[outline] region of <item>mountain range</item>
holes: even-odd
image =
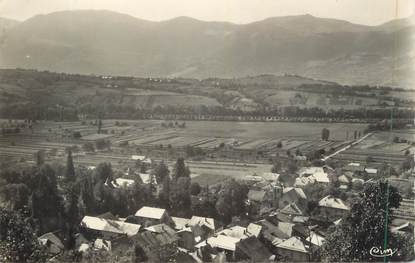
[[[414,25],[412,18],[396,20],[377,26],[367,26],[334,19],[320,18],[308,15],[277,17],[246,24],[236,24],[224,22],[206,22],[187,17],[181,17],[159,22],[143,20],[128,15],[102,10],[80,10],[76,11],[64,11],[35,16],[22,22],[0,19],[0,68],[27,68],[72,73],[136,76],[191,77],[199,78],[214,77],[238,77],[262,74],[294,74],[346,84],[371,85],[386,85],[412,88],[414,71],[414,55],[412,42]]]

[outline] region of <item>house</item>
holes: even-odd
[[[299,262],[306,262],[310,261],[310,257],[309,246],[306,244],[298,237],[293,236],[277,245],[277,252],[279,256],[282,261]]]
[[[281,230],[278,226],[272,223],[267,220],[261,220],[256,223],[262,226],[262,236],[261,238],[270,251],[276,253],[276,248],[275,246],[282,242],[290,237],[289,232],[287,235],[287,231],[285,231]]]
[[[84,229],[85,234],[104,238],[109,240],[109,239],[117,237],[124,235],[129,237],[137,235],[138,231],[139,231],[141,226],[136,224],[126,223],[126,222],[107,219],[89,216],[84,216],[80,224],[81,229]]]
[[[310,176],[306,177],[297,177],[295,180],[294,187],[303,187],[310,184],[314,184],[316,181],[314,177],[313,176]]]
[[[192,216],[187,225],[191,227],[199,226],[202,230],[203,233],[202,238],[204,239],[208,237],[213,235],[216,231],[220,231],[222,227],[217,221],[212,218],[202,217],[196,216]]]
[[[39,237],[38,238],[39,243],[46,247],[48,254],[53,255],[57,255],[63,252],[64,250],[64,246],[62,242],[58,236],[51,232],[47,233],[46,233]]]
[[[330,183],[329,175],[325,172],[317,172],[312,175],[312,176],[315,180],[315,183],[327,185]]]
[[[93,248],[97,250],[101,250],[110,251],[112,250],[112,246],[111,241],[102,239],[101,238],[97,238],[94,242],[93,244]]]
[[[281,188],[277,186],[272,186],[266,185],[270,187],[264,187],[266,188],[260,190],[250,189],[247,196],[247,202],[250,206],[250,210],[252,214],[261,214],[261,210],[269,208],[273,208],[278,206],[278,199],[281,194]]]
[[[318,248],[322,246],[325,240],[325,238],[321,235],[313,231],[310,231],[310,233],[309,237],[306,238],[306,241],[310,243],[311,245],[316,247]]]
[[[350,181],[348,177],[346,175],[342,175],[338,177],[338,182],[339,180],[340,185],[349,185]]]
[[[393,232],[400,233],[413,233],[414,229],[414,225],[409,222],[407,222],[402,224],[401,224],[397,226],[391,228],[392,233]]]
[[[248,233],[253,236],[258,237],[261,235],[262,231],[262,226],[258,224],[252,223],[250,223],[247,227],[247,229],[246,227]]]
[[[236,245],[240,240],[240,239],[228,236],[222,235],[216,235],[218,236],[214,236],[207,239],[206,242],[208,244],[213,248],[219,249],[217,250],[221,252],[221,251],[225,252],[227,261],[235,261],[236,259]]]
[[[173,225],[173,222],[165,209],[164,209],[153,207],[144,206],[138,210],[135,214],[135,216],[140,224],[144,226],[149,226],[158,224],[165,223],[169,225]]]
[[[134,180],[122,178],[117,178],[113,181],[112,185],[116,188],[128,188],[133,186],[135,182]]]
[[[350,163],[343,167],[343,172],[350,172],[354,174],[358,174],[358,175],[364,172],[365,167],[359,163]]]
[[[150,227],[141,232],[134,238],[136,246],[136,250],[139,258],[143,261],[156,262],[167,262],[167,260],[177,253],[178,242],[179,238],[170,227],[164,224],[159,225]]]
[[[156,177],[150,174],[146,173],[138,173],[138,175],[143,184],[150,184],[150,183],[154,185],[157,185],[157,182]]]
[[[376,176],[378,172],[378,170],[374,168],[365,168],[364,171],[370,176]]]
[[[346,212],[351,209],[339,198],[338,198],[331,196],[326,196],[319,201],[318,205],[320,210],[320,214],[325,218],[330,221],[334,221],[343,216],[345,212]]]
[[[262,190],[256,190],[251,189],[248,193],[247,198],[250,203],[259,203],[259,204],[265,201],[266,193],[266,191]]]
[[[195,237],[195,233],[193,231],[191,227],[187,227],[180,230],[176,233],[179,239],[178,242],[178,246],[187,250],[187,251],[191,251],[195,249],[195,244],[196,246],[197,242],[196,240],[200,241],[200,238]]]
[[[240,260],[251,262],[264,262],[268,260],[272,255],[270,252],[258,238],[254,236],[251,236],[247,238],[239,241],[236,245],[236,249],[235,256],[238,261],[242,261]]]
[[[325,172],[323,168],[324,167],[304,167],[300,169],[299,170],[297,173],[300,177],[308,177],[314,175],[316,173],[323,173]]]
[[[283,187],[282,195],[279,199],[279,207],[285,207],[289,204],[294,203],[302,203],[306,202],[307,198],[304,192],[301,188],[297,187],[285,187],[284,189]]]
[[[250,236],[259,235],[258,230],[259,225],[252,224],[250,227],[250,230],[254,232],[254,233],[249,232],[248,228],[246,227],[239,226],[237,225],[223,230],[217,233],[219,235],[224,235],[239,239],[244,239],[250,237]],[[259,231],[260,233],[260,228]]]
[[[174,224],[174,229],[179,230],[181,230],[187,227],[188,222],[189,224],[190,219],[186,218],[176,217],[171,217],[172,220]]]
[[[306,213],[304,208],[300,208],[295,202],[292,202],[281,209],[280,212],[287,215],[294,216],[302,216]]]
[[[132,155],[131,158],[131,160],[136,161],[138,161],[142,163],[151,164],[152,162],[152,160],[151,159],[146,157],[147,156],[139,155]]]
[[[268,172],[267,173],[263,173],[262,176],[263,179],[270,182],[277,182],[279,180],[280,174],[276,173]]]

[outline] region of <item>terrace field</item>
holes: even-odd
[[[321,137],[321,130],[327,127],[330,131],[330,138],[333,140],[342,140],[351,139],[352,133],[357,130],[362,132],[367,128],[367,124],[343,123],[306,123],[284,122],[237,122],[215,121],[186,121],[186,129],[180,130],[177,132],[186,136],[191,135],[203,136],[222,137],[249,138],[291,138],[313,140],[319,140]],[[349,138],[346,137],[349,132]]]

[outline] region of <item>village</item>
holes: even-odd
[[[356,198],[362,198],[362,193],[386,181],[402,195],[400,206],[392,208],[393,216],[390,222],[390,231],[397,235],[412,236],[415,221],[413,175],[413,129],[410,125],[392,131],[395,137],[385,136],[389,131],[374,130],[369,132],[363,125],[336,131],[335,126],[316,130],[311,138],[308,131],[294,137],[281,133],[276,137],[228,137],[215,135],[215,128],[205,134],[195,128],[200,124],[188,122],[125,123],[121,121],[94,120],[89,124],[84,122],[60,123],[41,122],[31,123],[16,120],[3,123],[3,133],[1,141],[2,167],[10,166],[23,175],[30,165],[40,173],[52,173],[56,180],[54,188],[64,206],[47,215],[31,216],[37,226],[38,240],[45,250],[48,258],[55,261],[81,261],[98,260],[120,262],[239,262],[270,262],[277,261],[306,262],[327,259],[327,239],[332,239],[334,229],[339,228],[349,215]],[[28,204],[18,204],[7,184],[15,184],[19,181],[3,172],[4,187],[1,193],[3,207],[17,209],[34,209],[34,196],[26,197]],[[192,131],[192,136],[186,133],[186,129]]]

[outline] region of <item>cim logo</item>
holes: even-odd
[[[390,249],[392,248],[383,249],[380,247],[372,247],[369,252],[370,252],[370,256],[371,255],[374,257],[384,257],[391,256],[397,252],[397,249]]]

